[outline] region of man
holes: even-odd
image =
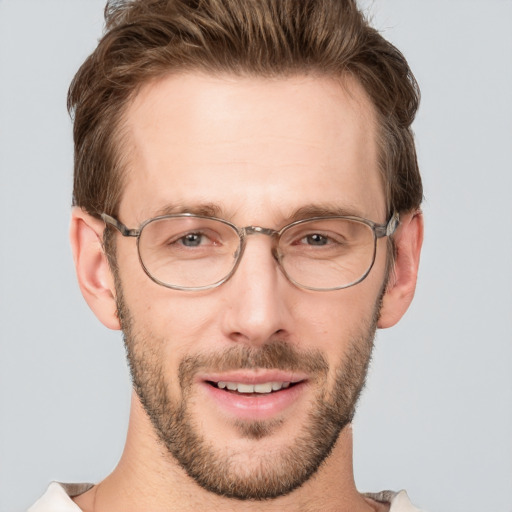
[[[421,184],[410,127],[418,105],[418,89],[402,54],[368,26],[352,0],[209,0],[201,1],[134,0],[107,5],[107,33],[79,71],[70,87],[69,106],[74,115],[75,171],[71,240],[78,279],[86,301],[104,326],[123,330],[134,389],[126,447],[118,467],[99,484],[53,485],[30,510],[136,511],[200,510],[415,511],[405,492],[358,493],[353,480],[351,422],[369,363],[375,330],[392,326],[402,317],[413,298],[422,239]]]

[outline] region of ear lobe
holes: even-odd
[[[78,207],[74,207],[72,211],[70,230],[70,239],[78,282],[83,296],[91,309],[97,317],[106,327],[117,330],[121,328],[117,313],[114,280],[105,254],[102,247],[102,239],[105,226],[102,221],[93,217]]]
[[[414,296],[423,237],[423,217],[420,211],[404,215],[400,220],[400,225],[395,235],[396,258],[390,274],[389,281],[384,295],[378,323],[378,328],[385,328],[393,326],[402,318],[409,306]]]

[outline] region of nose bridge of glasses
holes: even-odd
[[[240,232],[242,240],[242,246],[241,251],[243,254],[245,247],[245,243],[247,239],[247,236],[257,234],[264,235],[268,236],[272,238],[272,247],[271,252],[274,259],[279,262],[280,260],[280,253],[276,246],[276,242],[278,239],[279,232],[275,230],[270,228],[266,228],[258,226],[247,226],[240,229]],[[241,257],[241,253],[239,256]]]
[[[258,226],[249,226],[242,228],[242,229],[245,235],[260,234],[266,235],[268,236],[275,237],[276,234],[277,236],[277,231],[269,228],[266,228]]]

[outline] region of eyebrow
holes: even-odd
[[[336,205],[329,203],[324,204],[320,203],[311,203],[302,206],[288,214],[284,216],[279,224],[283,226],[296,221],[310,218],[319,217],[354,216],[363,217],[361,210],[351,205],[343,206]],[[169,204],[159,209],[154,213],[153,217],[186,213],[208,217],[214,217],[226,220],[231,220],[234,215],[229,215],[225,209],[220,204],[211,202],[186,205],[187,204]]]
[[[210,203],[202,203],[194,205],[186,205],[170,204],[158,209],[153,216],[160,216],[187,213],[209,217],[213,217],[224,218],[225,216],[224,209],[218,204],[208,202]]]
[[[361,217],[362,215],[358,209],[352,206],[341,206],[329,204],[309,204],[301,207],[294,211],[287,219],[287,223],[289,223],[310,218],[319,217],[355,216]]]

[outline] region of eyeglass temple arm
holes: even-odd
[[[139,235],[140,229],[130,229],[113,217],[112,217],[105,213],[101,213],[101,217],[105,223],[110,225],[116,228],[123,236],[127,236],[136,237]]]
[[[375,226],[375,231],[377,238],[381,238],[385,236],[391,236],[395,231],[399,224],[399,213],[395,212],[391,217],[386,225]]]

